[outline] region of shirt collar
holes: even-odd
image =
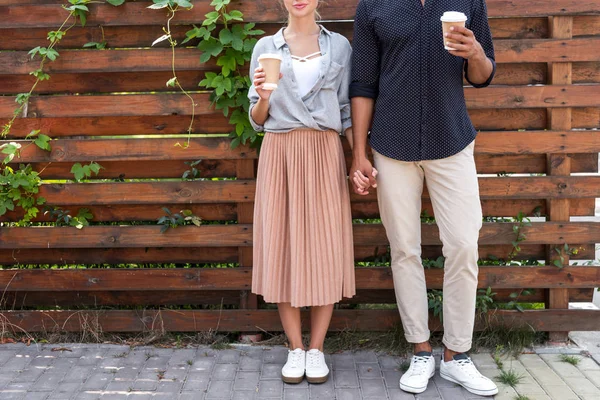
[[[283,33],[284,28],[281,28],[273,37],[273,42],[276,48],[279,49],[285,45],[286,44],[285,39]],[[319,25],[321,32],[321,34],[331,35],[331,32],[321,25]]]

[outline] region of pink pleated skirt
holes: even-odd
[[[355,294],[354,259],[350,202],[343,149],[337,132],[305,129],[281,133],[266,133],[261,150],[258,169],[254,214],[252,291],[263,296],[265,301],[271,303],[287,302],[296,307],[330,305]]]

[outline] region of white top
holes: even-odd
[[[318,62],[321,58],[320,56],[321,52],[317,52],[304,57],[292,56],[292,64],[295,77],[296,77],[298,94],[302,98],[308,94],[315,85],[319,78],[320,68],[320,63]]]

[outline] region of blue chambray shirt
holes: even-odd
[[[291,54],[283,35],[283,28],[274,35],[261,38],[257,43],[253,51],[250,67],[251,80],[258,63],[257,58],[264,53],[270,53],[279,54],[282,58],[281,71],[284,77],[279,81],[278,88],[271,94],[269,115],[263,126],[256,124],[251,117],[251,112],[259,97],[253,84],[249,90],[250,110],[250,121],[255,131],[281,133],[300,128],[310,128],[318,130],[334,130],[341,134],[351,126],[349,91],[350,77],[351,47],[347,39],[342,35],[331,32],[320,25],[319,43],[321,54],[319,78],[308,94],[302,98],[298,95],[298,89],[293,70]]]
[[[467,17],[466,27],[472,30],[487,56],[492,62],[494,69],[487,81],[473,87],[484,87],[490,84],[495,72],[494,51],[488,20],[485,0],[426,0],[424,5],[418,0],[361,0],[357,8],[354,27],[351,97],[366,97],[375,99],[375,109],[370,135],[370,146],[385,157],[411,162],[446,158],[462,151],[475,139],[476,133],[468,114],[465,102],[463,84],[463,73],[469,82],[467,63],[463,58],[452,55],[445,49],[440,18],[446,10],[463,12]]]

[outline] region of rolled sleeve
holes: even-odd
[[[376,98],[378,94],[379,78],[380,47],[378,38],[373,28],[366,2],[361,0],[357,7],[356,17],[354,23],[354,35],[351,67],[351,81],[349,91],[349,97],[361,97]]]
[[[473,32],[476,39],[481,45],[486,55],[492,63],[493,69],[488,79],[483,83],[476,84],[471,81],[468,74],[468,60],[464,64],[465,78],[474,88],[481,88],[489,86],[495,76],[496,70],[496,66],[494,50],[492,36],[488,20],[486,1],[484,0],[475,0],[471,19],[470,28]]]
[[[249,89],[248,93],[248,97],[250,102],[249,113],[249,120],[254,130],[258,132],[264,132],[264,126],[258,124],[253,120],[252,115],[252,111],[259,99],[259,96],[253,83]],[[262,54],[261,45],[260,39],[255,46],[252,54],[249,72],[250,80],[253,81],[253,77],[255,69],[259,66],[258,59],[259,55]]]
[[[352,48],[348,42],[346,42],[347,46],[347,52],[348,56],[344,65],[344,67],[341,84],[338,90],[338,97],[342,127],[342,134],[344,134],[346,130],[352,126],[351,115],[351,108],[349,94],[351,75],[351,60]]]

